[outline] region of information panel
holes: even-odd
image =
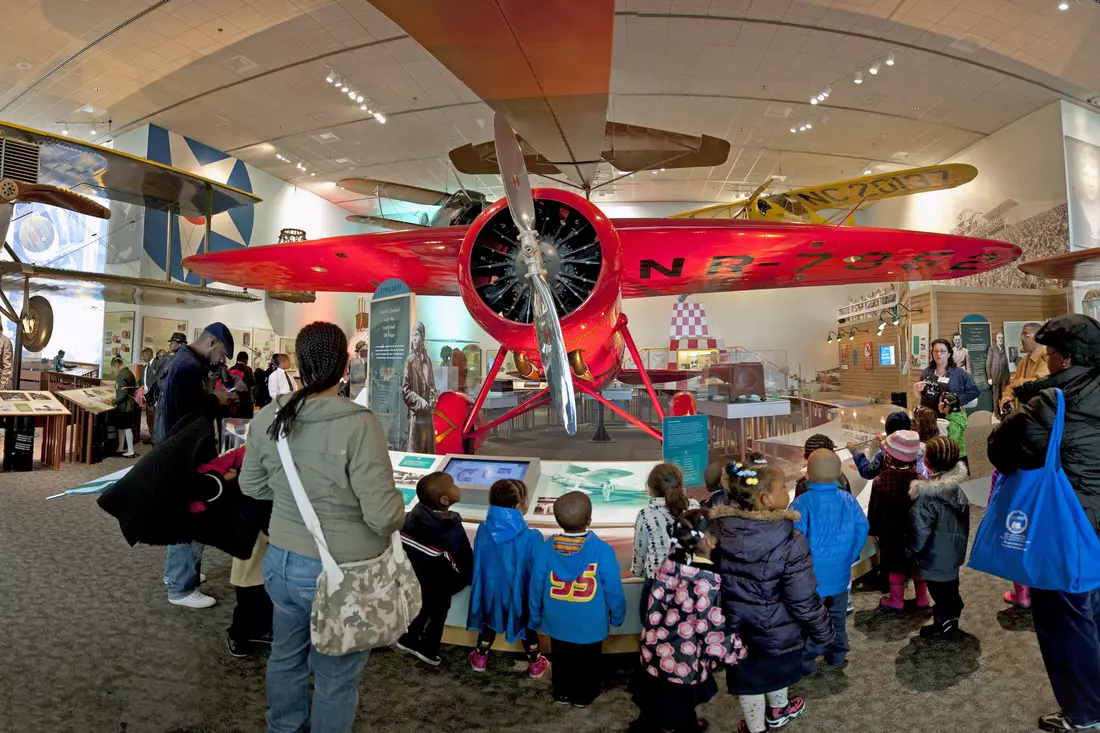
[[[684,484],[686,488],[697,487],[705,485],[703,474],[708,462],[709,437],[708,432],[708,415],[695,415],[694,416],[666,417],[663,422],[663,434],[662,451],[663,459],[680,467],[684,476]]]
[[[409,429],[408,410],[402,397],[402,386],[406,359],[410,353],[411,335],[414,313],[414,297],[411,293],[371,301],[370,311],[368,400],[369,408],[382,423],[385,429],[390,450],[403,451],[407,449]]]
[[[969,322],[965,321],[960,323],[960,334],[963,347],[968,349],[973,381],[980,389],[979,399],[977,409],[992,410],[992,397],[986,372],[986,360],[991,341],[991,324],[987,322]]]

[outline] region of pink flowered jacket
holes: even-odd
[[[648,674],[682,684],[696,684],[706,681],[712,670],[720,665],[735,664],[745,657],[746,652],[739,637],[725,630],[726,621],[719,598],[721,581],[709,565],[694,566],[677,563],[670,558],[659,568],[649,597],[641,640],[641,665]]]

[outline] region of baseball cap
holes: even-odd
[[[225,346],[228,354],[234,352],[234,339],[229,329],[222,322],[214,322],[206,327],[204,331],[213,336]]]

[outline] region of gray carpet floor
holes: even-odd
[[[92,496],[45,501],[46,496],[123,467],[123,459],[111,459],[92,467],[66,465],[62,470],[0,475],[0,733],[252,733],[264,730],[264,656],[237,660],[226,654],[225,635],[233,605],[228,556],[208,549],[203,570],[210,576],[203,590],[219,599],[216,608],[197,611],[169,606],[161,583],[164,549],[127,546],[114,520],[98,509]],[[929,613],[885,614],[877,610],[878,589],[859,584],[854,595],[856,611],[849,619],[850,666],[804,679],[793,691],[807,698],[807,713],[787,728],[794,733],[848,732],[1034,731],[1036,716],[1056,708],[1042,665],[1028,612],[1009,608],[1001,600],[1005,582],[964,570],[962,635],[954,641],[934,643],[915,637]],[[637,713],[626,689],[636,661],[632,654],[606,659],[606,692],[588,709],[563,708],[552,703],[548,680],[528,680],[519,661],[501,653],[492,658],[487,674],[472,674],[465,662],[465,649],[445,648],[441,667],[429,668],[395,652],[376,652],[363,673],[356,731],[622,731]],[[735,700],[724,693],[700,709],[715,731],[735,731],[740,715]],[[572,438],[574,454],[618,458],[607,446],[591,446],[584,435]],[[643,457],[620,443],[624,458]]]

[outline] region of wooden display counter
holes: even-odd
[[[78,462],[90,465],[96,462],[96,428],[103,424],[97,425],[97,419],[114,409],[113,404],[115,390],[114,386],[96,387],[58,391],[57,396],[72,412],[73,437],[67,456],[68,462]]]
[[[29,431],[31,444],[30,449],[33,452],[34,430],[33,423],[40,423],[42,428],[41,454],[40,463],[60,471],[65,450],[66,438],[66,425],[71,412],[59,402],[53,394],[43,391],[0,391],[0,426],[6,431],[16,431],[16,421],[22,419],[33,421]]]

